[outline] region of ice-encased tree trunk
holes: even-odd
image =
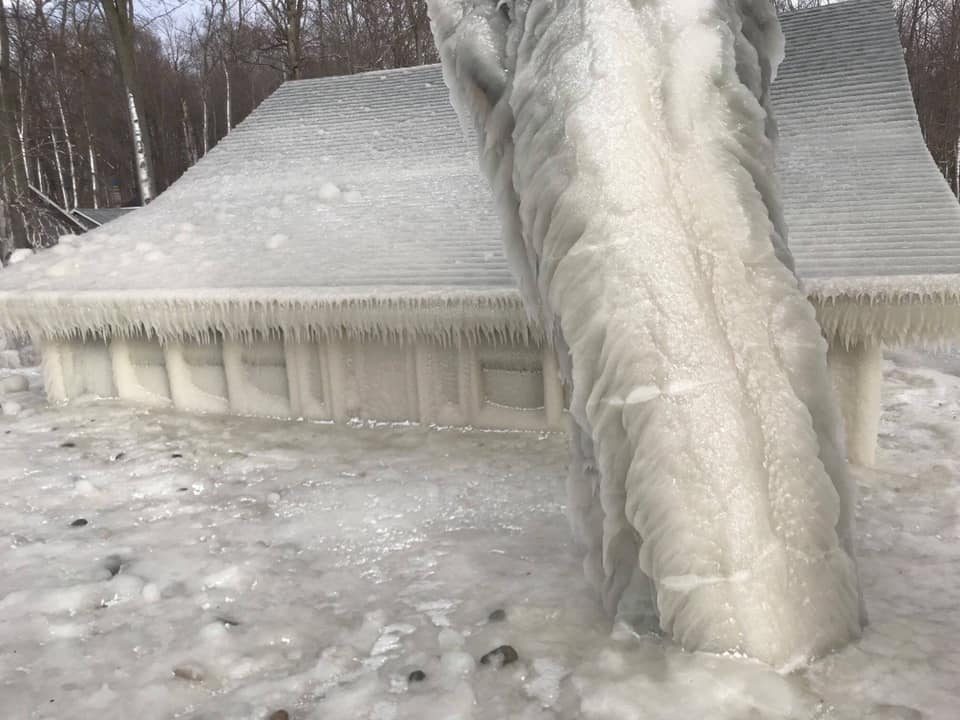
[[[528,306],[543,322],[571,389],[573,457],[567,504],[576,535],[586,547],[585,568],[609,612],[633,620],[654,611],[662,628],[687,649],[742,652],[782,668],[808,660],[857,637],[863,616],[852,546],[853,491],[846,472],[838,414],[830,389],[824,339],[792,269],[775,177],[768,93],[784,43],[769,0],[515,0],[429,0],[432,25],[455,106],[479,134],[481,164],[497,197],[507,252]]]

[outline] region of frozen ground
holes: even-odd
[[[13,415],[0,418],[0,718],[263,718],[283,707],[293,719],[510,718],[840,718],[881,720],[955,717],[960,697],[960,505],[960,360],[899,353],[888,361],[879,471],[859,471],[861,570],[872,623],[860,642],[800,673],[784,676],[736,658],[683,654],[655,636],[610,627],[600,615],[571,548],[560,502],[566,453],[562,437],[350,428],[142,411],[111,403],[48,410],[37,387],[3,398]],[[504,643],[515,647],[520,660],[500,668],[476,663],[483,654]],[[407,683],[414,669],[426,673],[423,682]],[[489,621],[490,612],[503,609],[505,620]]]

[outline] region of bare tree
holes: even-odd
[[[133,143],[138,185],[142,203],[147,204],[154,198],[155,186],[151,137],[144,112],[141,87],[137,72],[133,0],[99,0],[112,35],[117,63],[125,89]]]
[[[16,124],[15,111],[16,99],[14,79],[11,71],[10,38],[6,8],[0,2],[0,261],[4,261],[15,247],[25,247],[27,243],[23,215],[19,208],[21,197],[27,193],[27,180],[14,150],[14,139],[16,135]]]
[[[274,36],[275,46],[284,48],[284,79],[289,80],[300,79],[302,70],[303,56],[303,48],[302,35],[304,19],[305,0],[256,0],[268,20]]]

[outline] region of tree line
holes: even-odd
[[[36,207],[36,191],[66,209],[147,203],[207,152],[283,81],[435,62],[436,58],[424,0],[99,0],[5,0],[0,6],[0,194],[0,259],[14,246],[38,245],[51,240]],[[923,134],[933,156],[953,188],[960,188],[960,0],[893,0]],[[776,0],[782,11],[817,6],[826,0]]]
[[[0,179],[4,200],[0,211],[0,259],[12,249],[53,241],[36,208],[38,191],[65,209],[147,203],[207,152],[283,81],[429,63],[436,59],[424,0],[133,0],[4,0],[0,7]]]

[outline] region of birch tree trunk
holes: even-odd
[[[97,172],[95,151],[92,144],[92,140],[88,134],[89,166],[91,180],[92,202],[94,209],[99,208]]]
[[[14,144],[14,137],[17,131],[16,112],[16,98],[14,94],[14,83],[10,65],[10,46],[6,7],[0,2],[0,203],[5,220],[3,235],[0,239],[0,257],[5,257],[14,247],[27,247],[26,224],[21,204],[27,189],[26,175],[22,173],[19,160],[15,157]]]
[[[185,98],[181,98],[182,117],[181,124],[188,164],[192,167],[198,160],[196,144],[193,134],[191,130],[187,103]]]
[[[225,60],[223,62],[223,70],[225,82],[225,99],[226,121],[226,133],[228,136],[232,128],[232,112],[231,89],[231,79],[229,70]]]
[[[99,0],[111,31],[117,61],[125,88],[133,140],[137,179],[142,202],[145,206],[152,200],[155,194],[152,143],[143,110],[142,94],[138,77],[134,49],[133,0]]]
[[[30,170],[27,149],[26,124],[26,109],[25,86],[22,72],[20,75],[18,85],[18,93],[20,113],[20,120],[17,124],[17,132],[20,149],[20,153],[24,170],[23,177],[25,184],[29,184],[30,178]],[[15,173],[14,180],[20,173]]]
[[[51,127],[50,136],[51,144],[59,183],[63,200],[63,207],[69,210],[69,203],[68,190],[62,166],[58,144],[55,134]]]
[[[206,86],[201,91],[202,117],[202,136],[203,156],[206,156],[209,150],[209,110]]]
[[[77,177],[74,153],[63,103],[61,93],[58,87],[57,94],[57,104],[67,152],[68,164],[72,194],[71,198],[72,204],[65,204],[66,209],[73,209],[77,207],[78,203]]]

